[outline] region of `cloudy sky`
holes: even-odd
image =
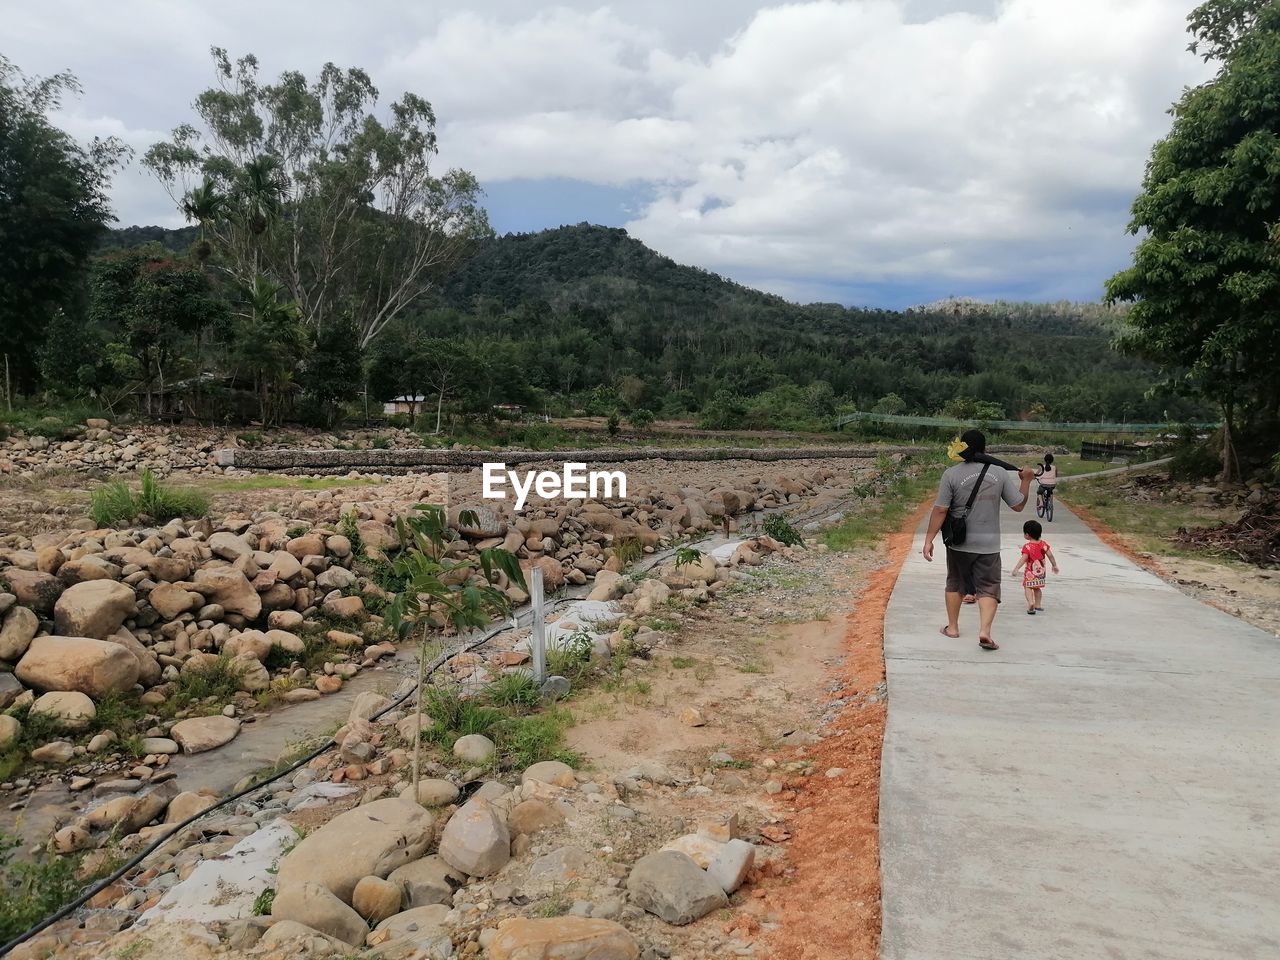
[[[71,68],[86,89],[57,119],[79,137],[114,133],[141,151],[191,115],[193,96],[213,82],[209,46],[258,55],[267,78],[292,67],[310,74],[326,61],[368,69],[387,102],[409,89],[432,100],[440,121],[441,163],[475,171],[486,188],[491,219],[499,231],[525,231],[585,220],[619,226],[663,253],[798,300],[902,306],[950,295],[1046,300],[1099,298],[1103,279],[1125,265],[1133,241],[1124,230],[1151,144],[1168,129],[1167,108],[1185,86],[1205,80],[1210,69],[1185,51],[1188,0],[869,0],[768,3],[751,0],[627,0],[606,5],[580,0],[545,6],[529,0],[247,2],[32,0],[7,11],[0,51],[31,75]],[[113,196],[121,223],[181,223],[163,189],[136,163],[118,177]]]

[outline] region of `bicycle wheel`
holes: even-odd
[[[1038,517],[1044,518],[1046,515],[1047,503],[1044,497],[1038,497],[1036,511]]]
[[[1048,497],[1045,502],[1045,507],[1044,516],[1047,522],[1053,522],[1053,513],[1054,509],[1053,504],[1053,497]]]

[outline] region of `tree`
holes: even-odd
[[[435,113],[427,101],[409,92],[390,105],[385,121],[374,114],[380,94],[365,71],[326,64],[313,84],[297,71],[287,71],[273,84],[259,83],[257,58],[248,54],[233,63],[224,49],[212,48],[219,85],[200,94],[194,104],[202,129],[186,123],[148,151],[146,162],[189,216],[199,207],[199,190],[225,196],[228,201],[201,222],[216,240],[219,265],[244,287],[253,286],[259,273],[284,286],[306,324],[319,329],[340,315],[349,315],[358,327],[361,346],[367,346],[429,291],[479,240],[491,235],[475,177],[457,168],[437,177],[431,169],[437,150]]]
[[[160,249],[143,249],[106,257],[96,262],[92,273],[89,315],[89,324],[105,332],[131,362],[130,374],[146,389],[145,412],[152,413],[153,386],[164,387],[197,351],[192,348],[204,332],[227,318],[226,303],[215,295],[207,275],[192,262],[174,258]]]
[[[281,422],[284,414],[286,394],[306,343],[306,332],[301,322],[297,304],[290,300],[284,288],[267,277],[259,275],[248,290],[238,312],[233,337],[233,359],[240,368],[248,371],[254,378],[260,405],[260,417],[264,426]]]
[[[116,138],[96,139],[85,149],[46,120],[47,112],[58,109],[65,95],[80,91],[75,77],[65,72],[41,79],[28,79],[9,61],[0,55],[0,333],[20,388],[31,389],[38,378],[38,352],[47,327],[60,309],[82,317],[85,265],[106,223],[113,220],[106,193],[112,171],[126,158],[127,150]]]
[[[1274,436],[1280,412],[1280,379],[1275,374],[1280,358],[1280,191],[1276,187],[1280,158],[1280,7],[1265,0],[1210,0],[1190,14],[1191,49],[1220,64],[1215,78],[1186,92],[1172,110],[1172,131],[1152,149],[1141,195],[1134,201],[1131,232],[1145,232],[1135,251],[1133,265],[1107,282],[1109,300],[1134,302],[1120,345],[1159,363],[1168,374],[1180,375],[1185,386],[1218,404],[1223,415],[1223,480],[1235,479],[1237,436],[1241,429]]]
[[[328,323],[324,328],[312,331],[310,349],[299,373],[299,383],[303,390],[309,419],[324,427],[331,427],[340,420],[343,404],[355,399],[361,391],[363,366],[358,329],[348,317]]]

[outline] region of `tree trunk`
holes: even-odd
[[[437,413],[436,425],[434,433],[439,436],[441,430],[441,422],[443,398],[443,391],[441,391],[438,396]]]
[[[1236,480],[1234,441],[1234,405],[1228,401],[1224,406],[1223,442],[1222,457],[1222,471],[1221,480],[1224,484],[1232,483]]]

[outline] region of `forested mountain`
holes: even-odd
[[[903,312],[820,304],[798,305],[661,256],[619,229],[584,224],[529,234],[513,234],[488,241],[419,308],[381,334],[367,350],[372,393],[438,395],[442,384],[455,405],[481,412],[501,401],[531,404],[540,409],[602,413],[647,409],[664,416],[699,414],[711,425],[821,423],[840,407],[982,418],[1023,417],[1068,420],[1187,418],[1195,411],[1183,400],[1166,395],[1147,396],[1154,382],[1153,369],[1110,348],[1120,319],[1099,306],[1002,304],[981,308],[969,302],[961,312],[946,302]],[[195,234],[135,228],[112,232],[114,247],[138,237],[177,250]],[[448,343],[447,371],[439,358]]]

